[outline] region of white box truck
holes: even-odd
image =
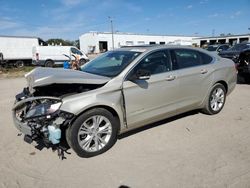
[[[52,67],[55,65],[62,64],[66,61],[75,60],[75,57],[78,57],[80,64],[83,64],[90,60],[89,59],[88,56],[74,46],[35,46],[37,47],[33,47],[32,54],[32,64],[35,65],[43,66],[48,67]]]
[[[0,52],[2,55],[2,64],[5,65],[14,65],[18,67],[22,67],[26,64],[31,64],[32,60],[32,49],[34,46],[47,45],[42,39],[35,37],[31,37],[11,36],[0,36]]]

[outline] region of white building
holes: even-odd
[[[227,43],[233,45],[237,43],[246,42],[250,42],[250,34],[240,34],[238,35],[228,35],[222,36],[206,37],[198,38],[194,39],[194,43],[195,43],[201,47],[206,44],[217,44],[215,43],[223,44]]]
[[[113,33],[114,43],[112,41],[112,34],[109,32],[90,32],[84,34],[80,36],[80,49],[85,53],[98,53],[103,52],[108,50],[112,50],[114,44],[114,48],[118,48],[122,46],[140,45],[153,44],[163,44],[184,45],[192,45],[193,43],[193,39],[198,37],[186,36],[179,36],[157,35],[144,35],[140,34],[120,33]]]

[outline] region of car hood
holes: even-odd
[[[110,80],[110,78],[102,76],[92,74],[80,71],[68,69],[56,68],[46,68],[38,67],[33,70],[25,75],[26,78],[30,89],[39,86],[43,86],[53,84],[69,84],[73,83],[76,84],[104,84]]]

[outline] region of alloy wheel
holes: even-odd
[[[210,99],[210,105],[212,110],[214,111],[218,111],[223,107],[225,99],[225,94],[222,88],[216,88],[213,92]]]
[[[86,151],[89,152],[95,152],[100,150],[107,145],[111,137],[112,130],[112,126],[110,121],[105,117],[101,115],[94,115],[96,116],[92,116],[85,121],[83,123],[80,127],[79,131],[78,132],[78,142],[81,148]]]

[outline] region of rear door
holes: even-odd
[[[210,56],[197,50],[189,49],[181,49],[177,48],[179,49],[174,49],[170,50],[172,65],[173,63],[173,70],[176,70],[178,75],[177,79],[179,84],[179,88],[177,94],[176,94],[179,100],[178,103],[178,107],[179,111],[185,111],[189,109],[193,109],[200,105],[207,93],[213,82],[213,73],[214,69],[213,62],[213,58]]]
[[[169,114],[175,113],[176,107],[176,94],[178,86],[178,81],[174,78],[176,77],[175,73],[171,71],[170,54],[169,56],[168,51],[160,50],[161,51],[156,51],[148,55],[139,62],[131,71],[128,77],[124,82],[123,86],[123,90],[125,102],[127,122],[129,127],[135,127],[139,126],[143,124],[149,123],[162,118],[163,116],[167,117],[168,113]],[[130,81],[129,78],[139,70],[143,70],[150,71],[151,75],[150,79],[146,80],[134,80]]]

